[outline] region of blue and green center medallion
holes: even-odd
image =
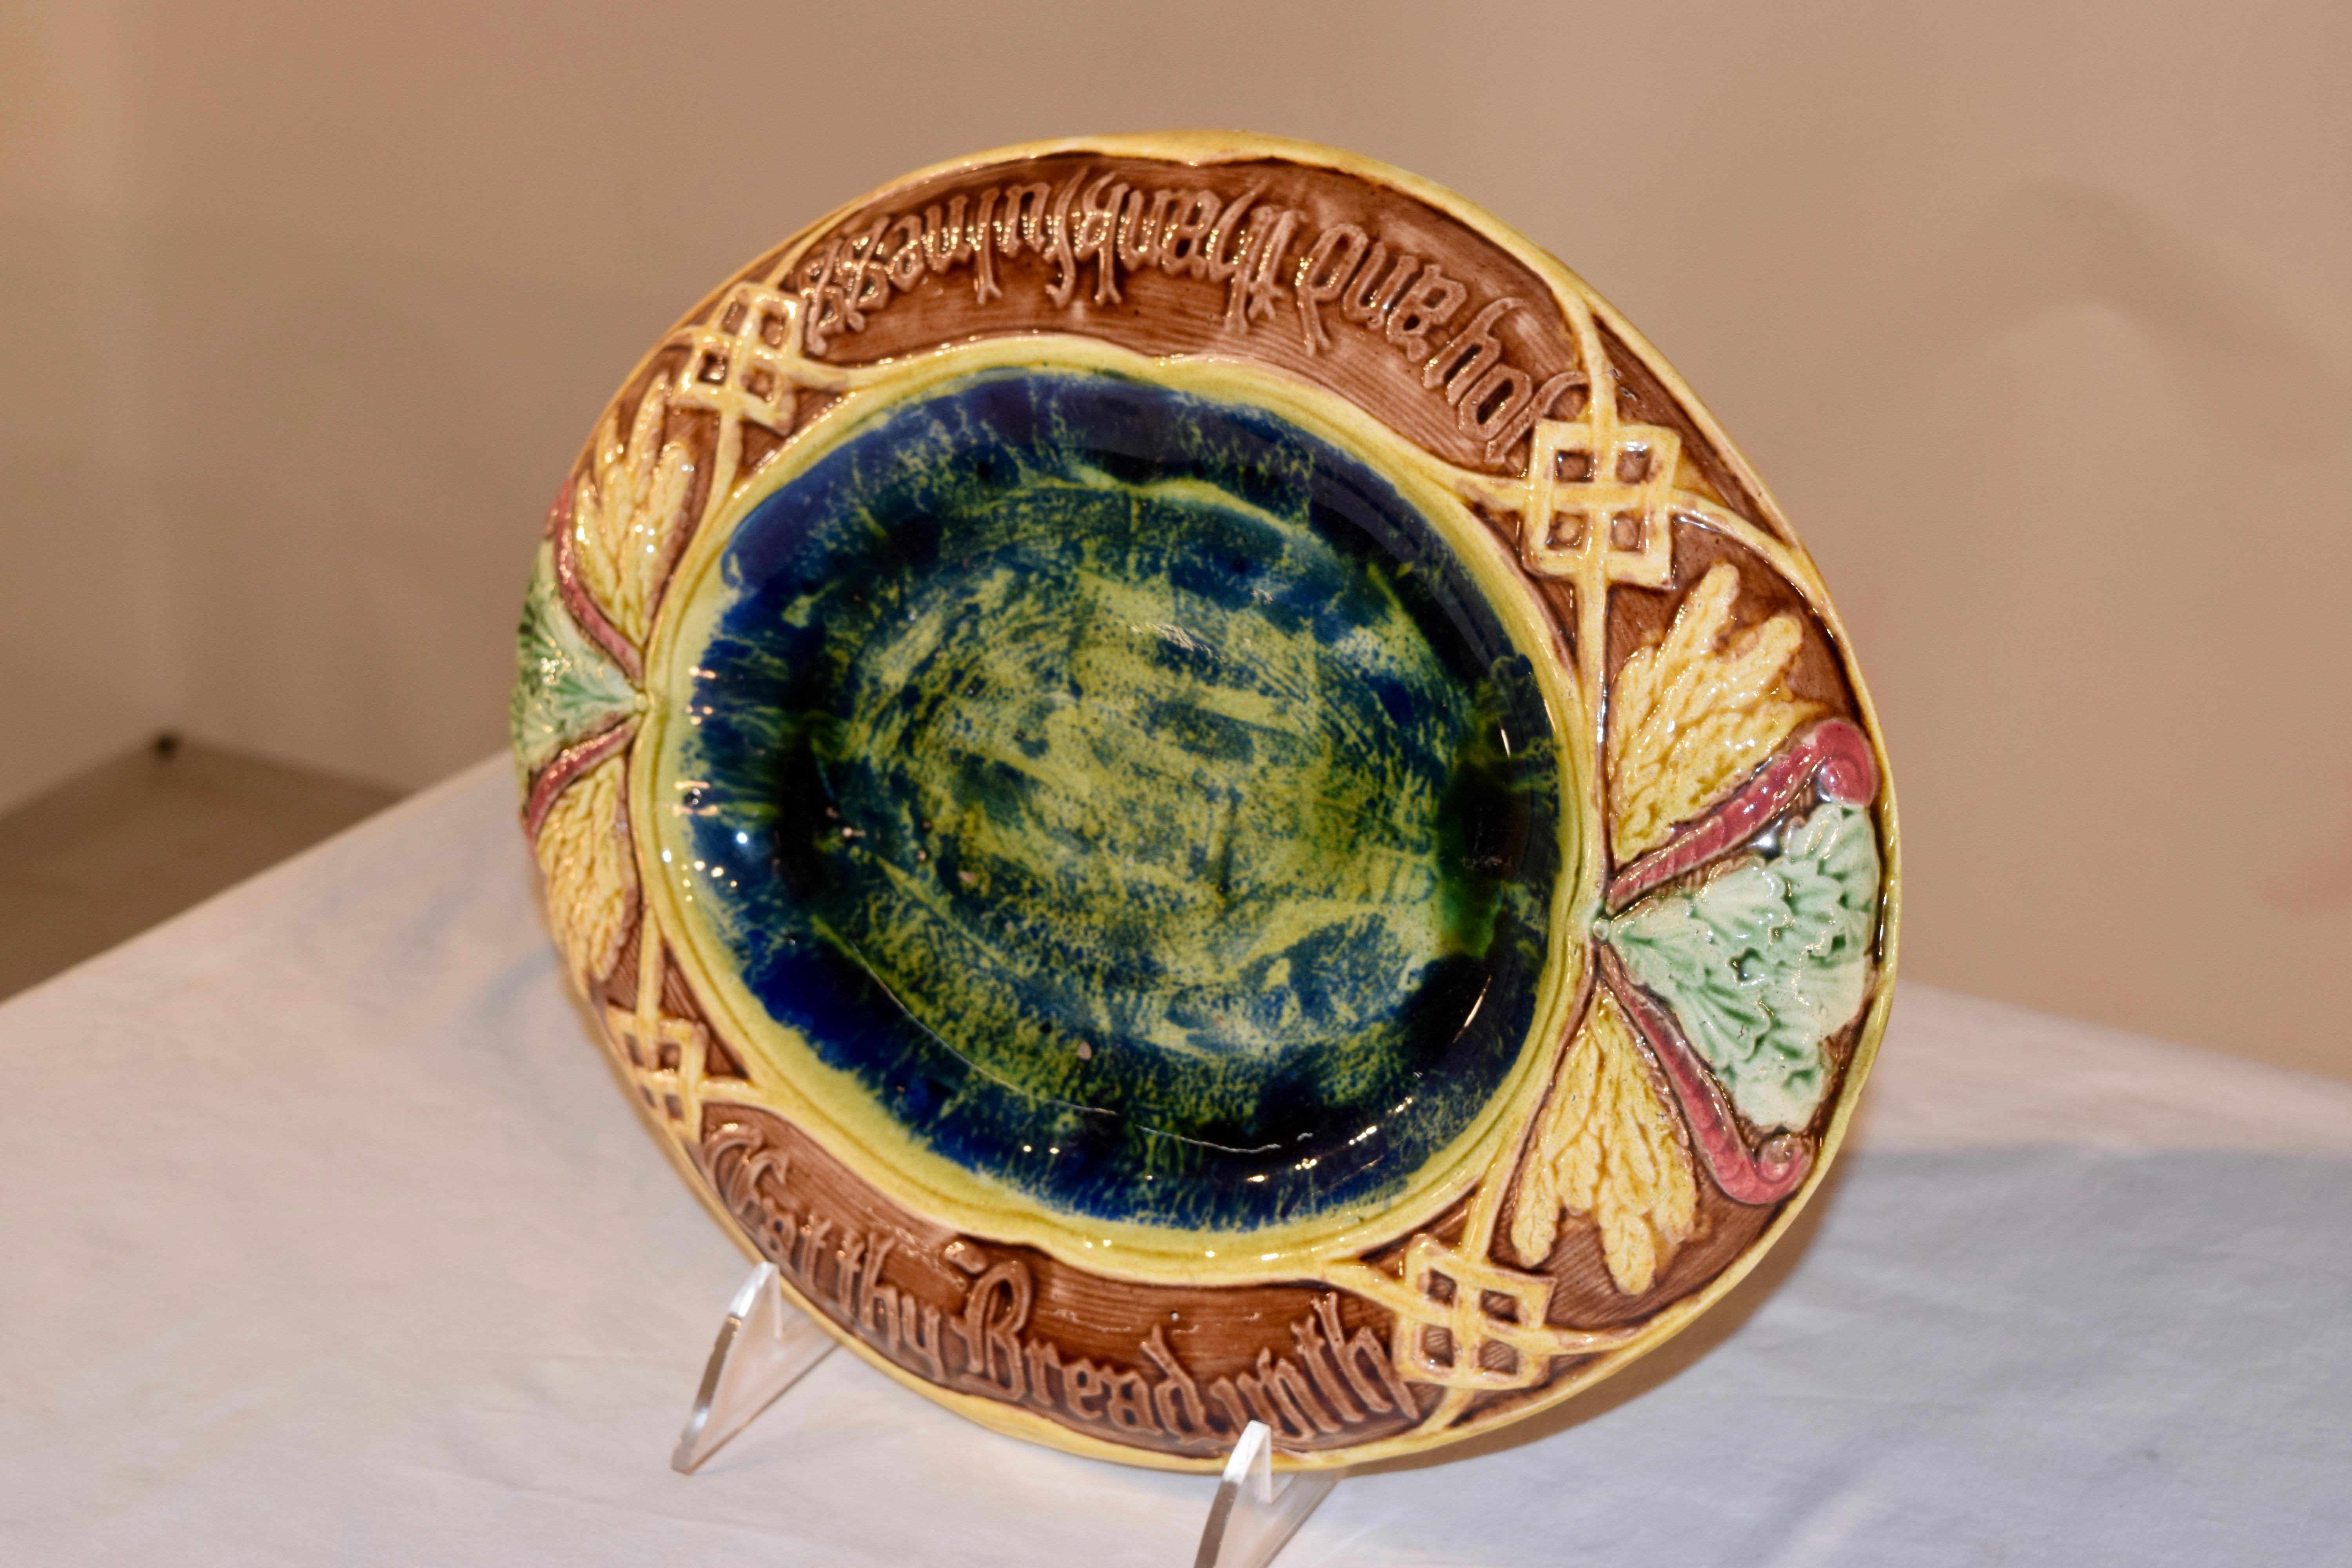
[[[1033,363],[932,380],[810,447],[673,586],[667,721],[648,781],[655,851],[702,969],[794,1097],[859,1148],[1077,1226],[1220,1237],[1351,1222],[1391,1207],[1491,1121],[1548,1006],[1558,891],[1574,874],[1575,833],[1545,686],[1512,624],[1427,509],[1331,437],[1252,398]]]

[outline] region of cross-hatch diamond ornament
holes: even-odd
[[[607,1034],[625,1057],[625,1065],[646,1106],[691,1136],[699,1135],[699,1107],[709,1058],[709,1033],[702,1023],[677,1016],[664,1005],[663,993],[667,962],[658,936],[649,930],[642,940],[636,1004],[634,1009],[608,1004],[604,1010]]]
[[[1655,588],[1666,585],[1671,576],[1673,479],[1681,447],[1677,433],[1659,426],[1616,422],[1613,397],[1593,397],[1589,420],[1541,422],[1535,432],[1521,530],[1521,555],[1528,569],[1547,576],[1580,578],[1604,573],[1608,581]]]
[[[797,300],[753,281],[734,285],[708,324],[685,328],[673,339],[692,350],[688,372],[673,399],[673,405],[748,421],[782,437],[793,426],[795,374],[802,365]]]

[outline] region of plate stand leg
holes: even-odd
[[[1297,1471],[1278,1479],[1273,1474],[1271,1432],[1263,1422],[1251,1421],[1233,1450],[1220,1481],[1195,1557],[1194,1568],[1265,1568],[1341,1479],[1339,1471]]]
[[[671,1458],[673,1469],[688,1475],[836,1347],[833,1338],[807,1315],[789,1306],[783,1300],[775,1266],[763,1260],[737,1291],[717,1336],[688,1418]]]

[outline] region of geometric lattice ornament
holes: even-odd
[[[1612,582],[1661,589],[1671,580],[1669,510],[1681,442],[1675,431],[1644,425],[1618,425],[1613,418],[1613,398],[1592,399],[1596,416],[1589,422],[1545,421],[1536,428],[1527,515],[1544,523],[1526,532],[1522,553],[1530,570],[1551,576],[1580,576],[1597,563]]]

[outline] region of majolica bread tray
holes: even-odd
[[[557,947],[639,1110],[719,1217],[843,1343],[902,1384],[993,1428],[1087,1455],[1170,1468],[1209,1468],[1259,1418],[1294,1465],[1338,1465],[1440,1446],[1552,1405],[1654,1347],[1724,1294],[1787,1227],[1837,1149],[1886,1016],[1895,955],[1895,826],[1883,752],[1862,682],[1816,570],[1748,465],[1646,341],[1555,259],[1459,197],[1393,169],[1302,143],[1221,133],[1039,143],[936,166],[846,205],[762,257],[695,307],[624,384],[559,494],[530,585],[513,718],[525,812]]]

